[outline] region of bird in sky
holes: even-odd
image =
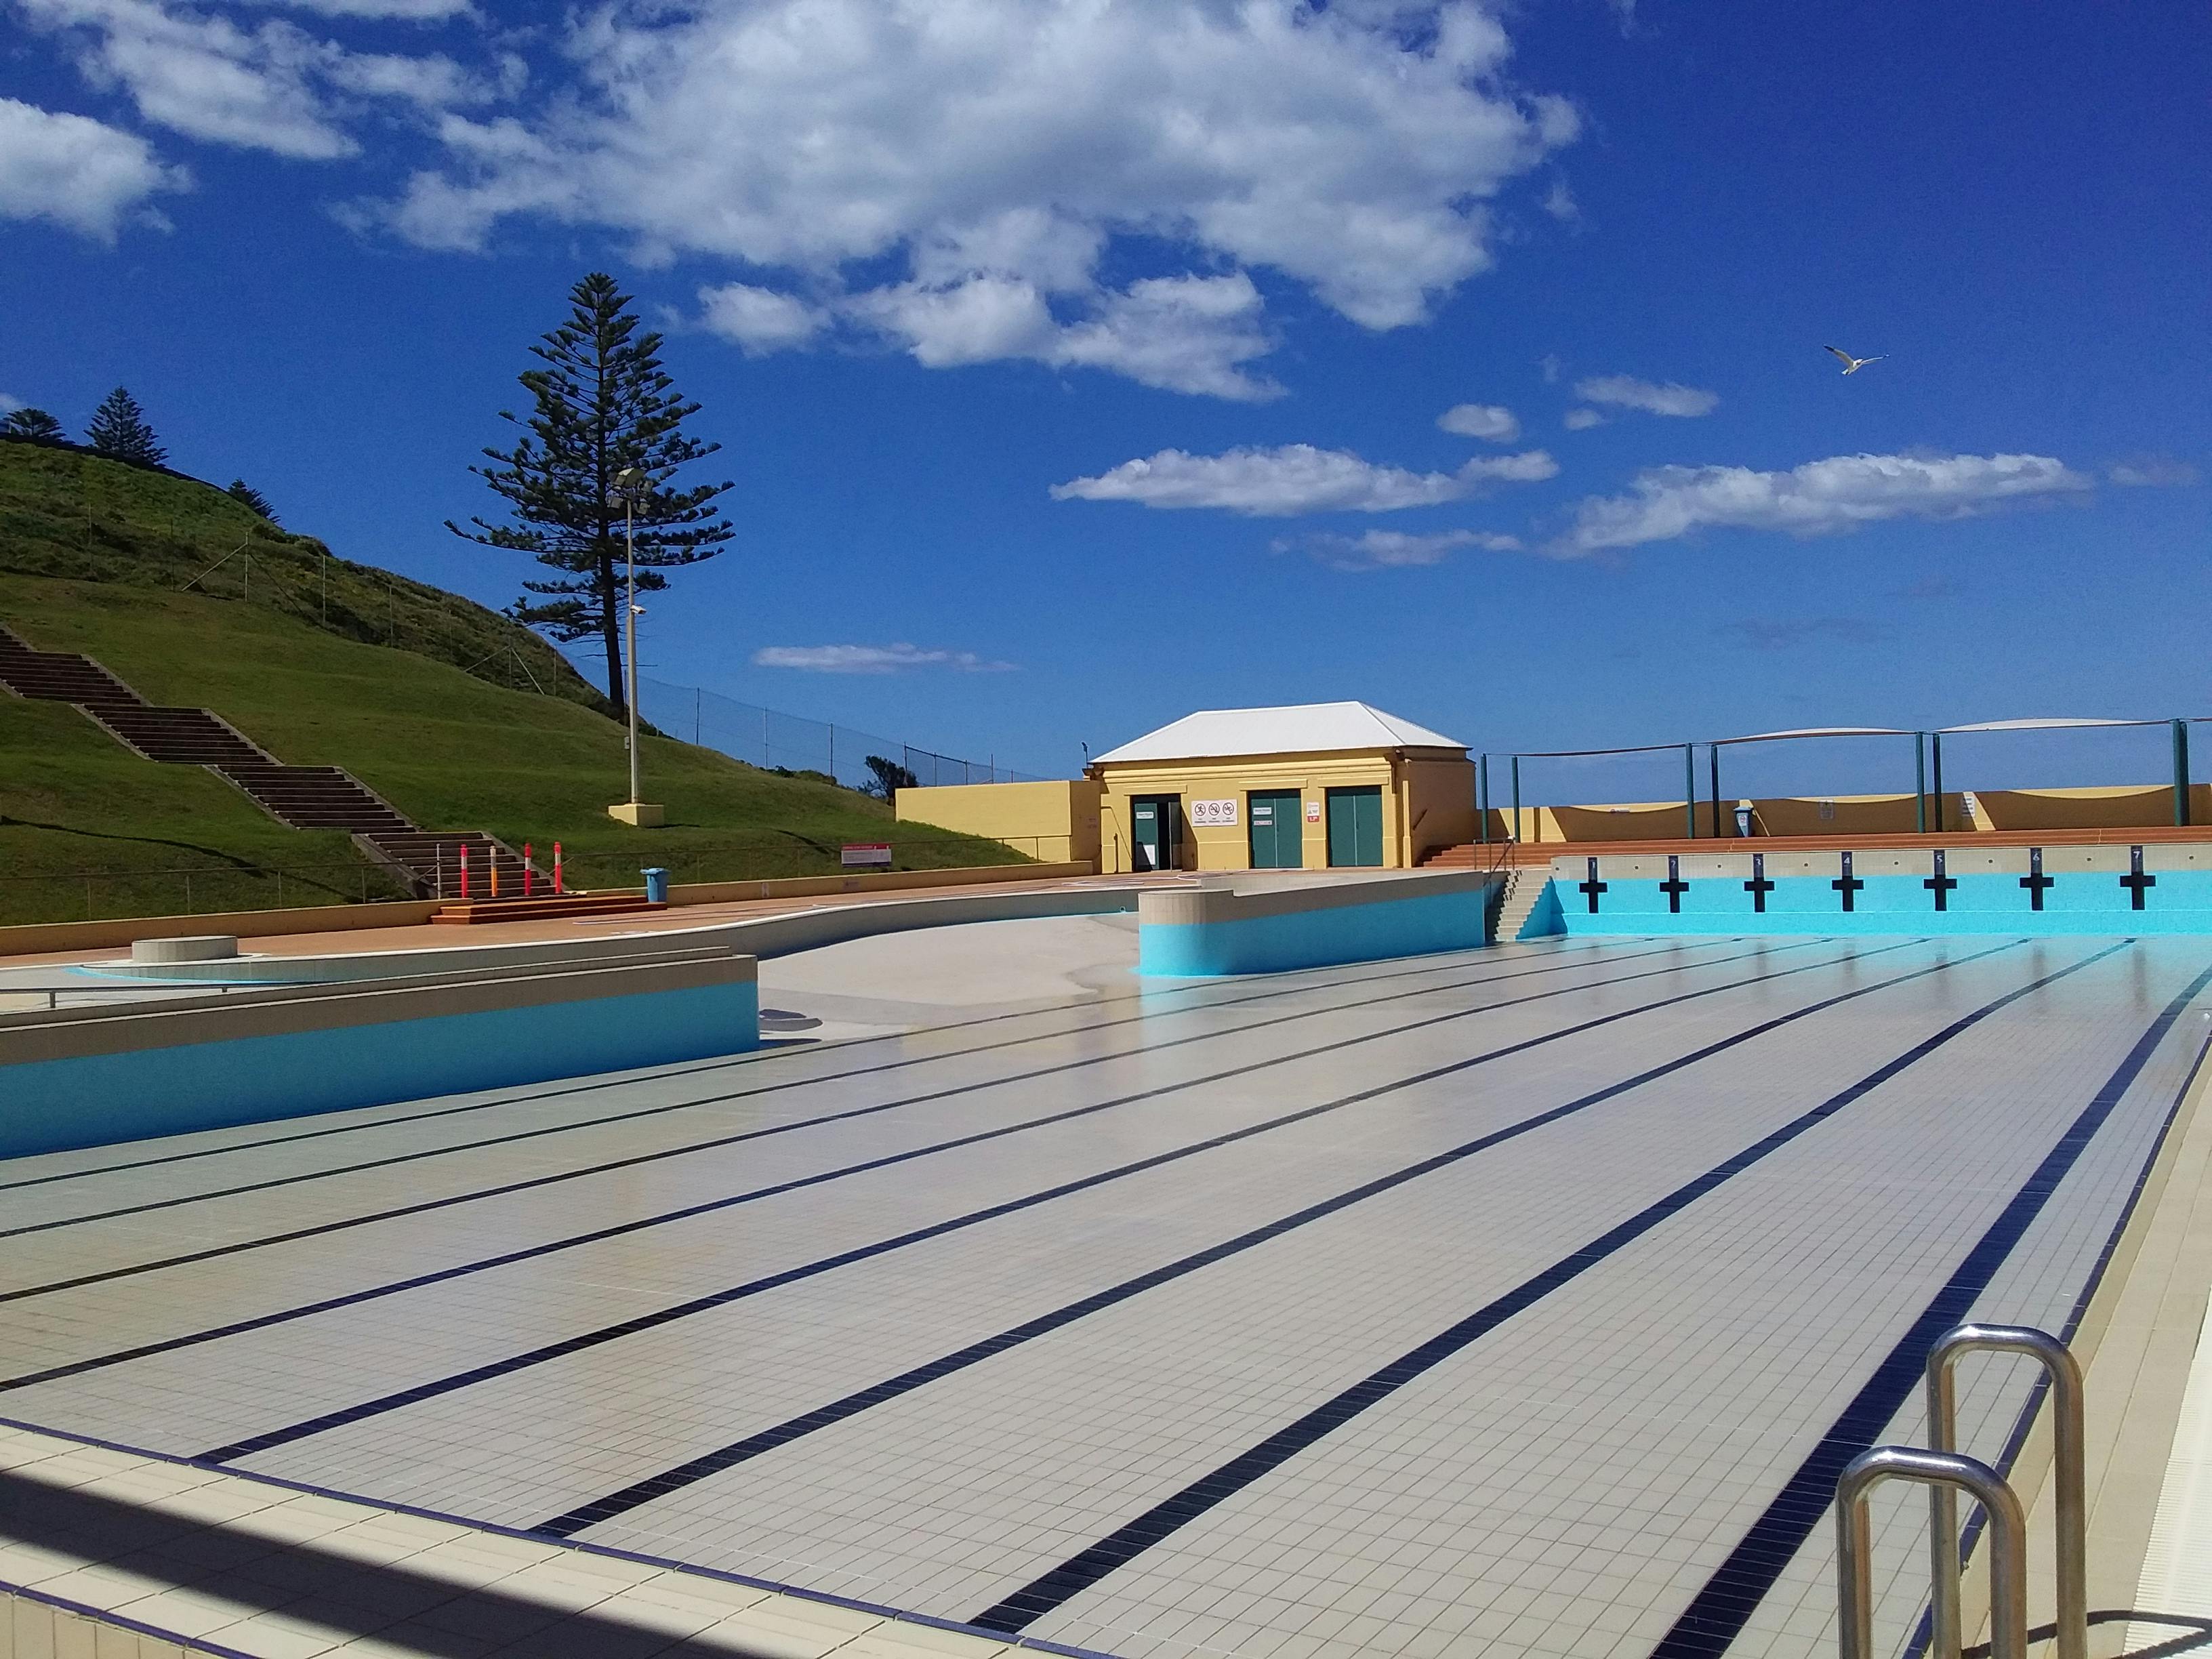
[[[1832,345],[1823,347],[1844,362],[1843,374],[1848,375],[1871,363],[1883,360],[1881,356],[1857,358]]]

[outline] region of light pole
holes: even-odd
[[[624,501],[626,558],[625,643],[629,785],[629,801],[634,809],[641,801],[639,723],[637,703],[636,625],[639,609],[635,600],[634,512],[636,496],[645,480],[635,467],[625,467],[616,475],[616,489]]]

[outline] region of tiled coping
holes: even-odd
[[[1004,1638],[885,1608],[585,1545],[563,1543],[63,1436],[0,1419],[0,1659],[175,1659],[183,1653],[246,1659],[582,1654],[599,1659],[647,1659],[647,1656],[747,1654],[773,1659],[992,1659],[1017,1647],[1090,1659],[1081,1650]]]

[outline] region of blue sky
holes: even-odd
[[[1559,0],[1510,7],[1269,0],[726,0],[569,10],[429,0],[0,0],[0,397],[51,409],[75,429],[118,381],[140,397],[179,467],[222,482],[241,473],[332,547],[503,605],[533,568],[440,528],[495,504],[465,470],[577,276],[611,270],[667,335],[666,362],[703,412],[738,538],[653,605],[642,661],[655,677],[1048,773],[1195,708],[1359,697],[1495,750],[1676,740],[1799,725],[1926,726],[2023,715],[2212,715],[2202,665],[2212,441],[2212,247],[2204,200],[2212,21],[2194,3],[2077,8]],[[2161,737],[1973,740],[1952,776],[1990,786],[2156,775]],[[1847,744],[1809,760],[1745,760],[1744,787],[1899,782],[1898,745]],[[1574,775],[1583,798],[1672,793],[1678,762]],[[1824,343],[1884,360],[1846,378]]]

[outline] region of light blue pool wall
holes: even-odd
[[[1496,890],[1484,887],[1425,896],[1381,896],[1401,884],[1378,882],[1376,902],[1202,923],[1139,925],[1139,974],[1150,977],[1203,977],[1283,971],[1475,948],[1486,943],[1489,910]]]
[[[1760,914],[1743,884],[1749,878],[1748,860],[1742,875],[1688,877],[1679,914],[1671,911],[1658,878],[1620,878],[1601,871],[1607,885],[1594,916],[1577,879],[1554,876],[1520,937],[1750,933],[1850,935],[1882,934],[2063,936],[2212,934],[2212,870],[2156,869],[2142,911],[2134,909],[2116,872],[2073,872],[2051,874],[2041,911],[2034,910],[2016,872],[1957,874],[1944,910],[1937,911],[1924,875],[1864,874],[1851,911],[1844,912],[1832,876],[1778,876]]]
[[[27,1062],[0,1068],[0,1158],[57,1151],[737,1054],[758,1047],[757,987],[750,981],[556,1003]]]

